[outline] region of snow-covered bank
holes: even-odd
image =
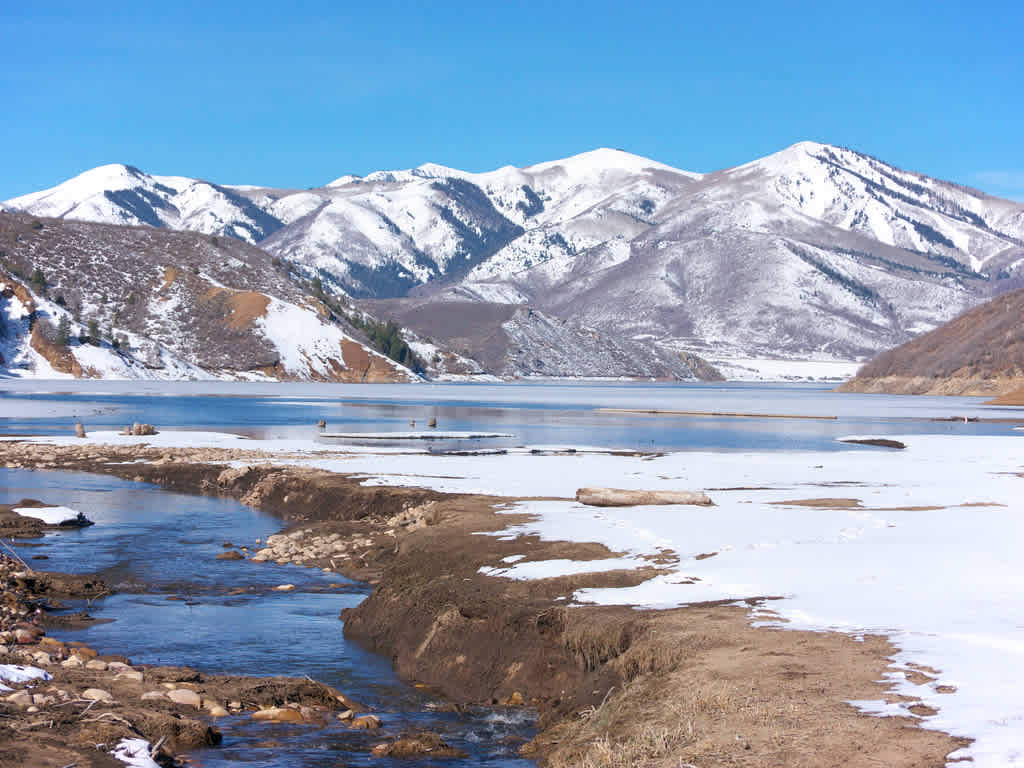
[[[24,517],[30,517],[41,520],[48,525],[60,525],[64,523],[73,523],[77,521],[81,513],[79,511],[63,506],[44,506],[42,507],[19,507],[13,508],[14,512]]]

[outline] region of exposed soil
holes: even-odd
[[[888,698],[880,680],[894,649],[883,637],[857,642],[839,633],[809,633],[750,627],[747,607],[706,603],[664,612],[567,605],[574,591],[585,587],[634,585],[656,573],[655,567],[521,582],[480,574],[480,567],[501,565],[502,557],[596,559],[614,555],[601,545],[541,541],[532,536],[509,540],[479,534],[504,529],[518,517],[500,512],[510,500],[403,488],[364,487],[351,478],[314,470],[264,465],[227,470],[222,462],[239,458],[236,451],[174,451],[173,457],[148,448],[62,448],[11,443],[0,445],[0,457],[10,464],[95,471],[157,483],[176,490],[226,495],[274,512],[291,524],[252,557],[256,560],[280,560],[327,568],[376,585],[368,599],[344,613],[346,636],[392,658],[400,677],[430,687],[454,701],[536,706],[544,732],[529,746],[529,754],[549,765],[725,765],[790,766],[849,765],[938,766],[965,741],[916,727],[921,717],[879,718],[860,715],[846,700]],[[150,463],[109,463],[146,458]]]
[[[893,349],[880,354],[859,370],[857,376],[839,387],[839,391],[900,394],[963,395],[998,396],[1024,389],[1024,327],[1020,322],[1024,306],[1024,289],[1002,294],[987,302],[971,309],[942,326]]]
[[[1024,406],[1024,384],[1022,386],[985,403],[988,405],[1011,406]]]

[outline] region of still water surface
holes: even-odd
[[[314,384],[252,384],[193,382],[32,382],[0,381],[0,433],[69,433],[71,425],[80,418],[88,429],[119,428],[130,422],[148,422],[164,428],[179,427],[237,432],[256,437],[314,437],[316,423],[323,418],[329,431],[370,432],[408,430],[412,420],[421,427],[432,417],[443,431],[496,431],[513,435],[490,446],[555,445],[596,446],[633,450],[839,450],[835,438],[851,434],[1008,434],[1014,424],[963,420],[1022,418],[1022,409],[985,407],[980,398],[840,394],[831,391],[831,384],[695,384],[536,382],[497,384],[337,385]],[[836,417],[827,419],[740,418],[707,416],[660,416],[602,411],[608,408]]]

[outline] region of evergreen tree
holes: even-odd
[[[70,322],[67,315],[62,315],[58,323],[56,335],[56,344],[60,347],[67,347],[70,340]]]
[[[47,291],[47,282],[44,274],[41,269],[37,268],[33,270],[30,280],[35,292],[45,296]]]
[[[88,321],[88,343],[94,346],[98,346],[101,344],[101,340],[99,326],[97,321],[93,319]]]

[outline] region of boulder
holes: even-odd
[[[178,689],[169,690],[166,695],[169,699],[177,703],[194,707],[200,710],[202,700],[199,694],[194,691],[184,688],[176,688]]]
[[[86,432],[82,423],[80,421],[75,424],[75,433],[78,438],[86,438]]]
[[[380,718],[374,715],[363,715],[353,719],[350,724],[352,728],[358,729],[373,730],[381,728],[383,724]]]
[[[24,691],[18,691],[7,696],[5,700],[17,706],[31,706],[33,703],[33,699],[32,695]]]
[[[239,552],[235,550],[231,550],[218,554],[216,557],[217,560],[233,560],[231,561],[244,560],[244,555]]]
[[[252,718],[258,720],[278,723],[289,722],[303,722],[304,719],[301,713],[297,710],[285,707],[274,707],[253,712]]]
[[[372,754],[376,757],[406,758],[423,756],[457,758],[464,758],[468,756],[465,752],[454,748],[442,740],[438,734],[430,732],[421,732],[413,734],[405,734],[391,742],[377,745],[372,750]]]
[[[95,688],[88,688],[81,695],[82,699],[106,702],[111,702],[114,700],[112,694],[106,690]]]

